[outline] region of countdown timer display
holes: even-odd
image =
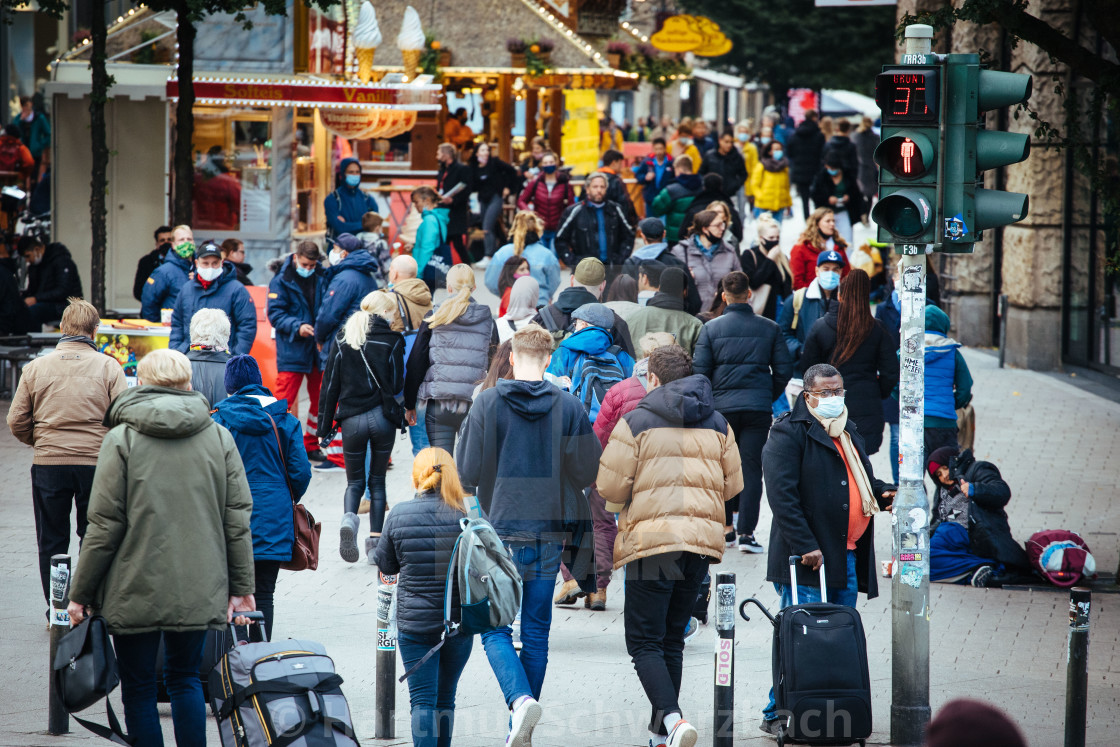
[[[881,112],[883,125],[924,124],[937,122],[939,109],[939,93],[938,89],[939,69],[935,67],[916,67],[887,69],[876,77],[876,102]]]

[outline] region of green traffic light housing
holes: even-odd
[[[909,242],[931,242],[933,238],[934,211],[933,205],[924,191],[904,188],[881,196],[871,211],[871,219],[894,238]]]

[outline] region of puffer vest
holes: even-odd
[[[472,300],[462,315],[452,322],[432,329],[429,350],[430,366],[418,391],[418,400],[430,400],[470,402],[476,385],[485,377],[489,362],[489,350],[494,323],[489,308]]]

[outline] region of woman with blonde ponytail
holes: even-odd
[[[424,410],[424,422],[430,445],[453,453],[457,432],[469,409],[474,388],[485,376],[492,354],[498,343],[497,330],[489,308],[476,302],[472,295],[475,288],[474,272],[468,265],[460,264],[451,268],[447,276],[448,297],[420,326],[407,363],[404,399],[409,425],[415,425],[418,401]]]
[[[514,256],[524,257],[530,264],[530,275],[537,281],[539,288],[538,306],[548,304],[560,283],[560,267],[556,256],[539,239],[544,230],[544,223],[536,213],[523,209],[515,215],[511,231],[511,243],[504,246],[497,251],[487,267],[484,278],[486,287],[492,293],[500,297],[499,278],[504,263]]]
[[[363,298],[359,309],[348,318],[331,347],[321,386],[317,436],[322,440],[332,432],[332,424],[336,423],[341,431],[347,482],[340,532],[340,553],[345,562],[355,562],[360,558],[356,540],[359,527],[358,509],[367,486],[370,494],[370,534],[365,544],[367,558],[371,563],[382,529],[387,505],[386,474],[397,432],[406,424],[403,409],[394,397],[404,385],[404,337],[390,327],[397,306],[390,295],[374,291]],[[371,452],[367,474],[366,450]]]
[[[397,603],[398,644],[405,671],[409,670],[431,649],[440,643],[444,629],[444,593],[446,573],[460,529],[459,520],[464,518],[464,493],[454,461],[448,452],[440,448],[425,448],[415,456],[412,473],[415,498],[395,506],[388,516],[375,562],[382,573],[398,574]],[[414,745],[451,745],[457,683],[470,656],[474,636],[459,634],[445,638],[441,647],[408,677]],[[458,589],[453,589],[450,621],[459,621],[461,617]]]

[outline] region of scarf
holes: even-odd
[[[84,343],[95,350],[98,350],[97,346],[94,340],[87,336],[81,335],[64,335],[59,338],[59,343],[70,342]]]
[[[871,517],[880,510],[871,488],[869,479],[857,452],[848,433],[845,428],[848,416],[847,407],[838,417],[830,419],[822,419],[813,408],[807,408],[814,418],[822,425],[829,436],[840,441],[842,454],[850,470],[857,485],[861,499],[864,517]]]
[[[599,258],[606,264],[608,257],[608,242],[606,230],[604,211],[605,201],[601,203],[595,203],[588,200],[587,203],[593,210],[597,223],[597,238],[599,250]]]
[[[693,235],[693,242],[694,244],[705,258],[710,261],[719,245],[719,242],[714,242],[708,247],[705,246],[698,235]]]
[[[787,169],[789,165],[788,160],[784,157],[778,160],[776,160],[768,156],[760,158],[760,162],[764,169],[765,170],[772,173],[777,173]]]

